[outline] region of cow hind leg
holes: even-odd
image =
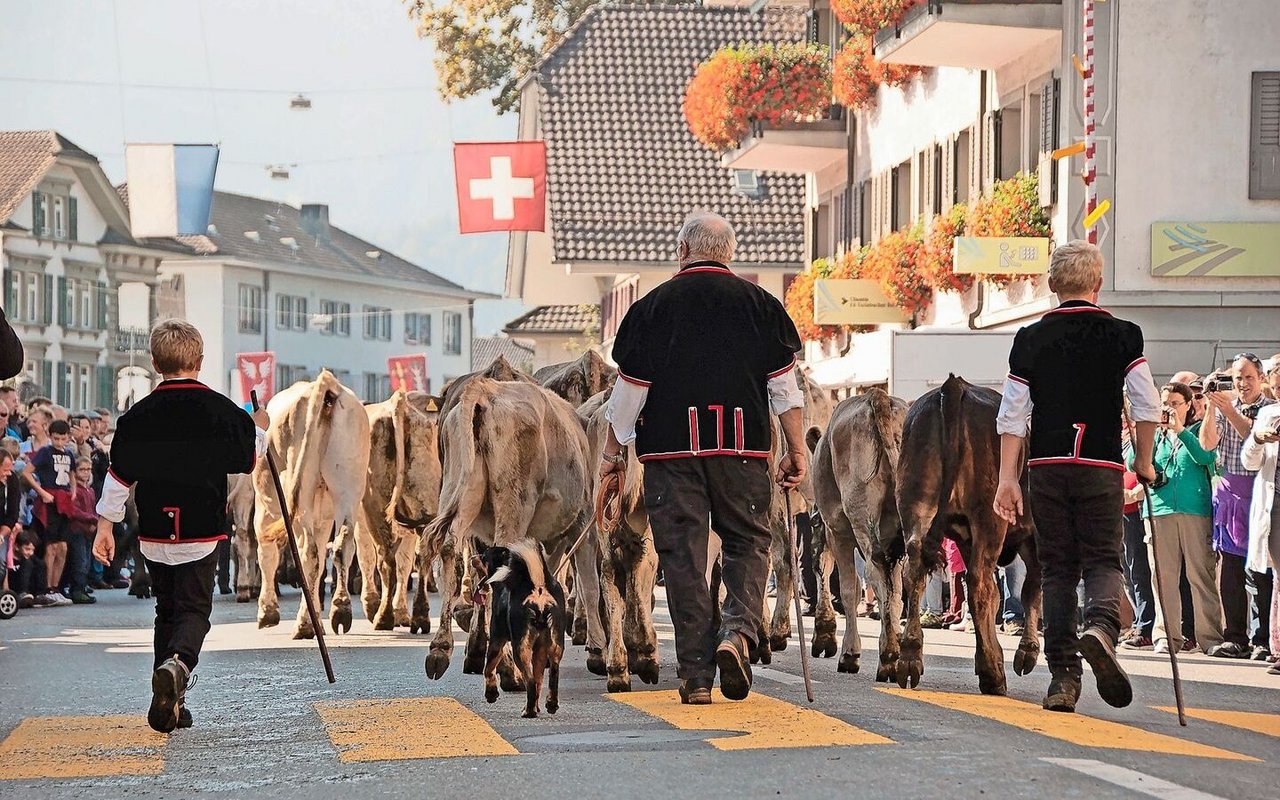
[[[389,631],[394,629],[393,602],[393,593],[391,587],[395,586],[400,575],[396,555],[389,551],[395,546],[384,543],[378,548],[377,561],[377,575],[382,587],[376,611],[372,619],[374,630]],[[371,582],[373,577],[371,572],[370,577]]]
[[[323,608],[323,601],[319,599],[325,580],[326,565],[325,548],[315,535],[316,530],[304,524],[300,526],[299,547],[302,562],[299,566],[300,574],[308,576],[310,587],[310,596],[304,589],[295,624],[294,639],[314,639],[315,633],[308,607],[313,603],[318,617]]]
[[[775,522],[773,526],[771,545],[772,564],[775,577],[775,599],[770,623],[768,640],[770,651],[777,652],[785,650],[791,635],[791,602],[794,576],[787,520],[782,519]]]
[[[610,693],[631,691],[628,655],[626,645],[624,627],[624,619],[626,612],[625,600],[619,585],[618,570],[614,554],[608,553],[603,560],[600,584],[604,602],[607,631],[606,662],[607,689]]]
[[[844,524],[844,530],[837,530],[834,526],[842,525],[842,521],[823,521],[822,525],[814,525],[814,539],[819,547],[813,562],[816,575],[817,595],[814,605],[814,628],[811,650],[812,657],[831,658],[838,650],[836,639],[837,619],[830,587],[832,576],[836,569],[833,539],[837,536],[853,536]]]
[[[920,606],[927,576],[937,565],[940,555],[936,552],[938,543],[927,543],[925,539],[929,534],[929,524],[912,526],[908,521],[909,538],[906,545],[906,563],[904,570],[907,586],[906,629],[901,641],[900,655],[896,667],[896,680],[901,688],[916,688],[924,671],[923,656],[923,634],[920,622]],[[933,513],[916,515],[916,520],[930,520]]]
[[[411,617],[408,588],[411,576],[416,547],[416,537],[409,534],[400,537],[396,542],[396,579],[392,607],[395,627],[409,627],[411,623]],[[402,534],[408,533],[402,530]]]
[[[442,566],[440,577],[440,585],[442,606],[439,626],[429,648],[424,664],[425,671],[429,679],[437,680],[443,676],[448,668],[453,648],[453,608],[456,602],[461,578],[461,569],[456,543],[451,536],[446,539],[440,551]]]
[[[869,579],[874,583],[877,596],[881,598],[880,664],[877,670],[877,681],[884,682],[896,679],[897,665],[902,649],[900,621],[903,614],[902,588],[905,571],[902,562],[890,564],[881,555],[868,560]],[[854,598],[845,602],[857,602],[858,598]]]
[[[354,524],[349,516],[337,528],[336,545],[334,556],[334,591],[330,609],[330,627],[336,635],[350,631],[353,623],[352,606],[348,580],[355,553],[355,546],[353,534]]]
[[[274,580],[263,580],[258,602],[258,610],[257,619],[259,628],[273,627],[280,623],[280,618],[277,588]],[[267,541],[259,543],[258,554],[260,571],[263,576],[274,576],[279,566],[282,552],[282,542]]]
[[[488,631],[483,606],[472,605],[473,615],[464,654],[463,669],[463,674],[481,674],[484,669],[486,652],[488,645]]]
[[[356,546],[356,556],[362,578],[360,591],[361,603],[365,617],[373,624],[378,613],[381,602],[381,595],[378,589],[378,575],[381,550],[375,537],[374,528],[378,523],[363,507],[359,510],[360,518],[355,530]]]
[[[571,643],[576,646],[586,645],[589,656],[593,648],[600,653],[605,645],[605,633],[600,611],[601,597],[599,570],[600,551],[597,542],[597,532],[587,536],[573,556],[574,572],[574,617]],[[579,619],[584,627],[579,630]]]
[[[428,591],[428,586],[431,582],[431,569],[433,559],[424,556],[415,550],[414,558],[417,567],[418,577],[415,586],[413,609],[408,624],[411,634],[429,633],[431,629],[430,610],[430,601]]]
[[[646,684],[657,684],[659,679],[658,643],[652,615],[652,602],[656,582],[657,558],[651,539],[627,567],[627,605],[633,612],[624,624],[624,635],[628,641],[629,658],[632,671]]]
[[[1002,651],[996,632],[995,616],[998,605],[998,593],[994,574],[996,557],[991,547],[972,548],[972,560],[966,560],[970,601],[977,642],[975,657],[975,670],[979,680],[979,687],[982,694],[1003,695],[1008,692]]]
[[[857,600],[861,593],[861,583],[856,569],[854,535],[852,530],[845,532],[832,529],[829,542],[840,577],[840,590],[842,602],[846,609],[856,608]],[[846,618],[846,627],[840,650],[840,656],[837,666],[837,673],[856,674],[860,671],[861,644],[856,615],[848,614]],[[834,610],[831,619],[832,626],[831,639],[834,643]]]
[[[1026,675],[1033,671],[1039,659],[1041,647],[1038,635],[1042,612],[1042,573],[1033,542],[1029,541],[1024,544],[1021,552],[1027,571],[1021,595],[1024,611],[1024,631],[1014,658],[1014,670],[1017,675]]]

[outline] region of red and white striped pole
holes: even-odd
[[[1085,157],[1084,174],[1086,207],[1085,212],[1086,219],[1090,219],[1097,207],[1096,166],[1094,73],[1094,0],[1082,0],[1084,17],[1083,39],[1084,52],[1082,77],[1084,97],[1084,129]],[[1086,228],[1087,241],[1092,244],[1097,244],[1097,227],[1096,223]]]

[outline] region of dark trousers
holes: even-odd
[[[1246,583],[1245,557],[1221,552],[1219,579],[1219,590],[1224,612],[1224,642],[1232,642],[1244,647],[1249,645],[1250,598],[1247,592]]]
[[[1123,545],[1126,591],[1134,612],[1134,627],[1143,637],[1151,638],[1154,629],[1155,619],[1155,599],[1152,581],[1152,574],[1145,537],[1145,528],[1138,512],[1123,515],[1124,532]]]
[[[231,541],[230,537],[220,541],[217,546],[217,584],[221,592],[228,593],[230,589],[231,564]]]
[[[67,565],[64,571],[63,583],[69,586],[72,593],[83,592],[87,586],[88,576],[92,561],[91,551],[92,543],[90,538],[78,532],[68,529],[66,533],[67,551]]]
[[[755,643],[762,620],[763,599],[768,572],[771,536],[767,521],[772,489],[765,459],[708,457],[652,461],[645,464],[644,480],[645,503],[663,573],[675,635],[679,677],[686,679],[713,679],[715,674],[714,652],[719,636],[732,631]],[[722,582],[727,595],[721,611],[721,629],[716,631],[714,602],[707,581],[709,523],[722,541]]]
[[[1251,630],[1250,643],[1254,646],[1258,646],[1270,650],[1270,618],[1273,577],[1270,571],[1264,572],[1246,571],[1246,587],[1251,599]]]
[[[1123,588],[1123,480],[1121,472],[1107,468],[1065,464],[1037,466],[1030,469],[1030,507],[1036,526],[1036,543],[1043,574],[1043,609],[1045,621],[1045,655],[1052,674],[1081,674],[1081,662],[1077,650],[1077,584],[1084,579],[1084,625],[1097,627],[1115,644],[1120,627],[1119,606]]]
[[[14,569],[9,571],[9,585],[11,590],[18,595],[27,594],[39,596],[48,592],[46,570],[45,563],[40,559],[34,557],[15,563]]]
[[[217,557],[216,549],[205,557],[196,561],[177,565],[166,565],[147,559],[153,593],[156,598],[156,615],[154,636],[155,668],[175,654],[190,671],[195,671],[204,639],[211,627],[212,596]]]

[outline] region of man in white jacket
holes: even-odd
[[[1243,440],[1241,455],[1242,465],[1251,470],[1257,470],[1250,510],[1249,539],[1246,569],[1258,573],[1265,573],[1269,567],[1280,566],[1280,503],[1276,503],[1277,483],[1277,462],[1280,455],[1280,403],[1262,408],[1253,424],[1251,434]],[[1273,654],[1280,653],[1280,582],[1273,580],[1270,622],[1270,649]],[[1280,675],[1280,662],[1276,662],[1269,670],[1269,674]]]

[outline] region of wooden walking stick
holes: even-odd
[[[298,568],[305,602],[318,645],[328,682],[332,685],[336,680],[324,637],[324,633],[317,609],[316,596],[311,589],[311,580],[304,570],[299,548],[292,528],[292,524],[279,472],[268,444],[265,455],[272,477],[292,556]],[[256,391],[250,391],[250,399],[254,411],[260,410]],[[263,576],[263,580],[274,580],[274,576]]]
[[[791,503],[791,489],[784,489],[784,496],[788,538],[792,568],[792,590],[801,663],[805,689],[808,702],[813,703],[815,699],[812,686],[809,661],[809,655],[805,640],[800,587],[801,578],[799,553],[797,545],[797,537]]]

